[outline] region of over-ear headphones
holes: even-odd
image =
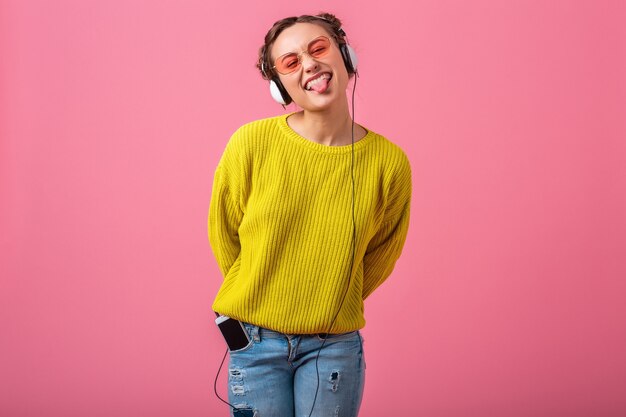
[[[338,34],[344,41],[344,43],[339,43],[339,48],[346,68],[349,75],[356,74],[358,62],[358,60],[355,50],[345,41],[346,33],[342,28],[338,28]],[[270,93],[273,99],[282,105],[287,105],[291,103],[292,99],[277,75],[270,80]],[[266,75],[265,66],[265,62],[261,62],[261,71]],[[314,16],[317,18],[328,22],[328,20],[320,16]]]

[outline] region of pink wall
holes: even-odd
[[[626,3],[622,1],[403,1],[315,2],[268,0],[263,8],[232,1],[1,1],[0,8],[0,415],[9,417],[54,416],[226,416],[228,410],[213,397],[212,384],[224,347],[212,322],[210,304],[221,280],[206,238],[206,220],[213,170],[231,132],[246,121],[281,113],[253,66],[262,37],[273,21],[286,15],[331,10],[339,15],[360,58],[356,119],[404,147],[412,162],[414,173],[413,219],[405,253],[391,279],[367,301],[366,349],[368,372],[362,416],[626,416],[626,146]]]

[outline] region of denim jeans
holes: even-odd
[[[319,374],[319,387],[316,398],[317,378],[316,357],[324,339],[319,335],[287,335],[244,323],[252,341],[242,349],[230,352],[228,383],[229,402],[238,410],[230,410],[233,417],[308,417],[315,398],[312,417],[356,417],[360,407],[364,385],[365,369],[361,335],[358,331],[336,335],[332,334],[328,335],[319,356],[318,364]]]

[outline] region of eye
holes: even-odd
[[[291,69],[296,67],[298,64],[298,60],[294,58],[292,58],[283,62],[283,65],[287,68]]]
[[[292,69],[297,67],[298,63],[298,58],[295,54],[291,54],[281,59],[281,66],[288,69]]]
[[[320,54],[326,51],[326,47],[320,46],[322,47],[317,47],[311,51],[311,54],[316,55],[316,54]]]
[[[309,50],[309,54],[315,57],[320,57],[327,53],[329,49],[329,44],[327,40],[325,39],[318,39],[320,40],[316,40],[310,45]]]

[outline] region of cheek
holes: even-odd
[[[335,70],[335,74],[338,78],[338,81],[341,81],[347,83],[349,79],[349,75],[341,54],[337,51],[337,56],[333,60],[333,65]]]
[[[341,67],[339,67],[335,73],[336,79],[337,84],[346,89],[349,82],[349,78],[350,78],[344,63],[341,60]]]
[[[298,77],[284,78],[281,77],[281,81],[283,85],[289,94],[293,97],[293,96],[301,93],[302,89],[297,78]]]

